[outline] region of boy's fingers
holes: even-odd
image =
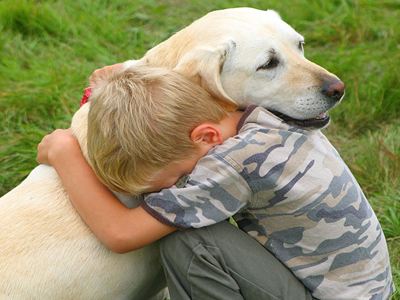
[[[44,146],[45,140],[47,136],[47,134],[38,145],[37,148],[37,152],[36,161],[39,163],[44,163],[45,161],[43,153],[44,149],[43,150]]]
[[[71,136],[73,136],[72,131],[70,128],[68,129],[57,129],[50,133],[44,136],[37,146],[37,152],[36,161],[39,163],[45,164],[49,164],[48,154],[51,147],[57,146],[56,144],[62,141]]]

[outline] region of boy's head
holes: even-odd
[[[170,186],[187,171],[185,162],[188,158],[198,156],[201,143],[216,144],[223,142],[214,133],[210,133],[207,128],[207,123],[214,124],[220,122],[227,114],[223,107],[203,89],[181,75],[175,72],[164,69],[141,66],[136,66],[132,69],[111,73],[94,87],[90,98],[91,104],[88,120],[88,154],[94,170],[101,180],[110,188],[115,191],[126,192],[134,195],[154,190],[154,186],[165,187],[158,183],[164,167],[171,171],[166,174],[176,173],[176,176],[171,176]]]

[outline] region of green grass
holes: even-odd
[[[347,85],[346,97],[342,104],[331,113],[333,122],[326,132],[354,173],[378,215],[388,240],[396,286],[400,289],[400,71],[400,5],[399,1],[292,0],[256,1],[204,0],[187,1],[179,0],[157,1],[142,0],[94,1],[85,0],[67,1],[56,0],[40,1],[4,0],[0,2],[0,195],[4,194],[19,183],[35,165],[36,146],[44,134],[56,128],[68,127],[72,114],[76,110],[88,76],[94,69],[109,64],[139,57],[147,50],[202,15],[211,10],[237,6],[250,6],[262,9],[272,8],[280,12],[283,18],[306,37],[306,55],[310,59],[339,75]],[[400,299],[398,292],[392,299]]]

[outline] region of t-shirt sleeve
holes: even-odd
[[[165,189],[160,192],[147,195],[142,203],[142,207],[154,217],[163,223],[180,228],[197,228],[215,224],[228,218],[243,208],[250,201],[251,193],[250,188],[245,179],[241,176],[237,166],[233,163],[229,163],[217,155],[208,155],[200,160],[190,176],[188,181],[184,187],[179,188],[175,186]]]

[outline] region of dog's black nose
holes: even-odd
[[[343,96],[344,95],[345,87],[344,83],[340,80],[336,79],[332,80],[327,80],[323,83],[322,90],[321,92],[336,102],[340,100]]]

